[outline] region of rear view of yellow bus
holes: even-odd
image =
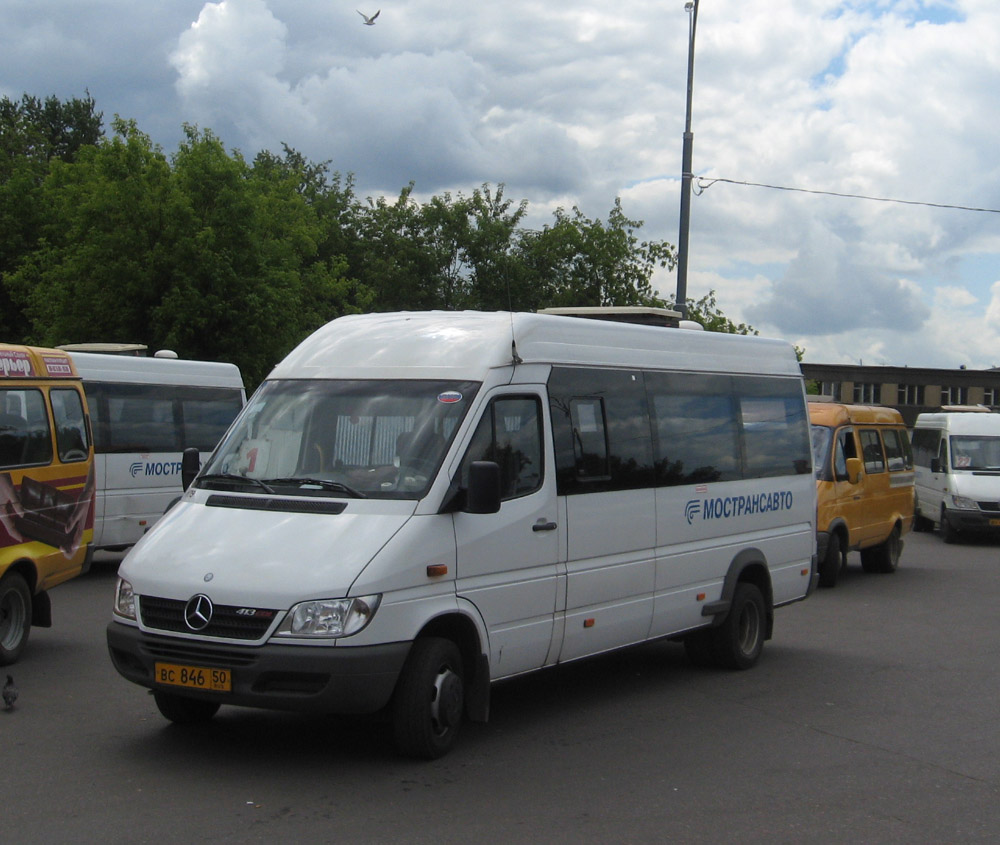
[[[90,423],[81,380],[69,355],[59,350],[0,344],[0,666],[16,662],[25,648],[31,626],[50,627],[51,607],[48,590],[84,571],[88,545],[93,537],[94,461]]]

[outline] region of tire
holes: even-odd
[[[396,748],[402,755],[424,759],[436,759],[447,753],[454,745],[460,729],[465,707],[464,671],[460,653],[456,645],[450,640],[428,636],[415,641],[400,676],[392,702],[392,723]]]
[[[944,543],[949,544],[953,544],[959,542],[959,536],[958,532],[951,524],[948,520],[945,509],[942,505],[940,520],[940,535]]]
[[[830,588],[835,587],[844,556],[841,549],[841,543],[839,534],[831,531],[825,555],[819,566],[819,586]]]
[[[861,561],[864,571],[869,573],[890,574],[896,572],[903,545],[899,526],[895,525],[884,543],[861,550]]]
[[[737,585],[730,609],[724,621],[719,627],[711,629],[715,662],[719,667],[742,670],[751,668],[758,660],[762,650],[766,632],[766,611],[764,599],[759,589],[751,583],[742,582]]]
[[[169,720],[177,724],[198,724],[210,721],[221,705],[217,702],[191,698],[155,689],[153,693],[156,705],[162,715]]]
[[[921,514],[918,509],[915,509],[913,521],[913,532],[927,532],[933,530],[933,522],[929,519]]]
[[[8,572],[0,581],[0,665],[9,665],[15,663],[19,658],[26,645],[30,630],[32,614],[32,596],[26,581],[21,575],[15,572]]]

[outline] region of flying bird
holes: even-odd
[[[366,15],[358,10],[358,14],[362,16],[364,20],[363,23],[367,26],[373,26],[380,13],[380,8],[374,15],[370,16]]]
[[[12,676],[8,674],[5,685],[2,690],[2,696],[6,710],[11,710],[18,696],[18,690],[14,683]]]

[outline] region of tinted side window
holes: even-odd
[[[859,433],[865,470],[868,474],[884,472],[886,467],[881,442],[878,431],[873,429],[861,429]]]
[[[941,434],[939,430],[933,429],[914,429],[912,443],[914,457],[914,462],[919,466],[930,467],[932,459],[938,457],[938,452]]]
[[[212,451],[242,406],[242,396],[237,389],[86,382],[85,386],[91,413],[96,451],[101,453],[152,452],[178,452],[190,446],[196,447],[201,451]]]
[[[913,461],[908,439],[905,431],[893,429],[884,429],[882,434],[888,468],[890,472],[912,469]]]
[[[61,462],[75,462],[88,460],[90,444],[81,395],[74,389],[51,389],[50,395],[56,432],[56,437],[59,457]]]
[[[812,468],[808,420],[800,381],[791,379],[744,377],[734,378],[744,448],[744,478],[757,478],[810,473]]]
[[[53,455],[49,422],[44,398],[41,390],[20,388],[15,390],[0,390],[0,467],[5,468],[34,465],[50,464]]]
[[[739,435],[730,378],[725,376],[694,376],[683,374],[648,373],[646,377],[653,414],[653,426],[656,448],[656,483],[663,486],[731,480],[741,477]]]
[[[548,383],[555,441],[558,491],[561,495],[646,487],[654,484],[650,425],[643,374],[639,371],[561,367],[553,367]]]
[[[540,401],[534,397],[505,397],[492,402],[480,421],[461,466],[461,485],[467,488],[469,468],[473,461],[493,461],[499,464],[501,473],[501,499],[506,500],[529,494],[540,488],[543,480],[543,457]]]

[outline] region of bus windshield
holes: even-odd
[[[478,388],[478,382],[399,380],[279,380],[266,382],[257,390],[233,428],[194,484],[203,488],[279,493],[285,495],[419,499],[426,493]]]
[[[975,471],[1000,471],[1000,437],[992,436],[951,436],[950,441],[952,469]]]

